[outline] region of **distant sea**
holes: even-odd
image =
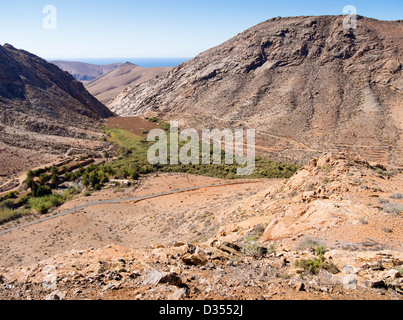
[[[116,63],[124,63],[129,62],[138,65],[142,67],[175,67],[189,60],[193,58],[189,57],[175,57],[173,58],[86,58],[64,59],[48,59],[51,60],[74,61],[92,64],[100,65],[104,65]]]

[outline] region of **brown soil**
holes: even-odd
[[[92,206],[30,225],[23,225],[4,234],[0,232],[1,250],[0,278],[6,285],[0,286],[0,299],[55,299],[55,295],[64,299],[140,299],[144,300],[167,299],[303,299],[307,300],[346,299],[390,300],[402,299],[403,281],[398,270],[403,264],[402,230],[403,219],[401,214],[389,214],[382,209],[381,202],[388,201],[403,205],[403,199],[391,199],[392,195],[403,190],[403,176],[399,174],[386,178],[365,161],[355,156],[340,154],[330,154],[313,161],[288,180],[242,181],[238,184],[216,185],[233,181],[183,174],[154,174],[146,177],[133,187],[108,189],[69,202],[51,214],[55,214],[95,200]],[[333,274],[323,269],[314,276],[296,266],[297,260],[317,258],[308,241],[314,241],[326,248],[325,259],[337,267],[339,273]],[[42,283],[47,266],[55,267],[57,291],[45,288]],[[96,203],[101,201],[126,199],[149,195],[153,198],[110,204]],[[2,228],[18,227],[18,222],[12,222]],[[187,191],[183,189],[195,187],[199,189]],[[170,191],[177,191],[172,194],[163,194]]]
[[[60,217],[11,232],[0,237],[2,244],[0,251],[2,264],[12,266],[30,264],[51,256],[73,249],[82,250],[91,247],[102,247],[109,244],[114,243],[130,248],[144,248],[156,243],[167,245],[176,241],[185,241],[206,240],[214,235],[218,231],[218,227],[225,219],[225,212],[236,204],[241,203],[242,199],[275,182],[268,181],[241,185],[216,187],[170,195],[143,201],[92,206],[69,215]],[[123,199],[198,186],[212,185],[224,181],[219,179],[181,174],[163,174],[148,176],[141,184],[140,188],[123,189],[119,191],[112,189],[104,190],[96,193],[89,197],[81,198],[68,202],[60,208],[55,213],[73,208],[86,202],[102,200]],[[7,226],[15,226],[15,222]]]
[[[113,117],[106,120],[109,127],[127,130],[132,132],[134,134],[140,136],[146,136],[145,132],[155,129],[159,128],[158,124],[149,121],[141,117]]]

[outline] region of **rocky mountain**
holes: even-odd
[[[133,86],[152,79],[169,71],[173,68],[169,67],[154,67],[144,68],[134,64],[127,62],[128,63],[122,64],[100,77],[86,84],[87,90],[99,100],[106,105],[121,92],[125,90],[129,86]]]
[[[114,114],[88,92],[81,82],[76,81],[70,74],[61,70],[56,66],[26,51],[19,50],[8,44],[0,47],[0,129],[2,133],[0,137],[0,186],[6,177],[50,160],[72,149],[90,151],[100,147],[98,140],[100,134],[96,132],[102,118],[113,116]]]
[[[103,65],[98,65],[79,62],[73,61],[69,61],[55,60],[50,62],[56,65],[61,69],[71,74],[75,79],[84,83],[92,81],[100,77],[118,67],[122,64],[120,63],[111,64]]]
[[[403,112],[402,103],[403,21],[381,21],[358,16],[357,28],[346,30],[343,26],[344,16],[308,17],[274,18],[249,29],[224,43],[201,54],[160,77],[126,89],[109,104],[110,109],[120,115],[127,116],[139,115],[153,110],[166,120],[179,120],[181,125],[197,128],[235,128],[240,127],[256,129],[257,151],[275,159],[295,161],[305,164],[311,159],[325,151],[356,152],[369,160],[403,167]]]

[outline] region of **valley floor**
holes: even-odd
[[[129,188],[108,188],[68,202],[54,212],[53,218],[26,226],[21,219],[4,225],[0,233],[0,299],[131,299],[144,300],[167,299],[203,300],[207,299],[318,300],[340,299],[399,300],[403,298],[402,280],[403,251],[401,245],[402,216],[389,216],[377,209],[374,200],[362,214],[362,202],[369,201],[374,192],[383,187],[385,198],[402,187],[401,173],[389,181],[370,171],[359,171],[365,179],[363,172],[381,187],[372,190],[354,186],[339,199],[337,191],[332,194],[330,199],[314,199],[310,205],[321,213],[306,209],[299,214],[300,200],[307,196],[293,194],[300,184],[301,175],[313,183],[324,172],[332,179],[332,173],[347,169],[343,161],[330,159],[331,171],[315,167],[312,176],[306,176],[304,170],[312,170],[311,165],[289,180],[263,180],[234,182],[215,178],[176,173],[152,174],[143,177],[138,184]],[[128,199],[178,190],[182,191],[141,200],[105,204],[100,201]],[[300,260],[322,264],[318,273],[311,274],[297,264]],[[281,223],[272,223],[279,202],[284,211],[275,217],[284,216],[284,222],[295,221],[283,231]],[[330,202],[334,206],[348,202],[349,218],[338,217],[346,212],[342,209],[326,211]],[[57,214],[84,204],[97,201],[101,202],[62,216]],[[268,229],[273,236],[280,230],[284,235],[271,240],[266,235]],[[289,220],[287,208],[291,210],[301,220]],[[327,245],[324,253],[317,254],[321,240]],[[300,246],[305,241],[319,241],[314,245]],[[333,273],[328,266],[335,264],[338,273]],[[349,171],[354,173],[357,167],[351,166]],[[350,173],[344,179],[355,179]],[[361,213],[368,221],[359,220]],[[324,221],[316,223],[312,218],[320,219]],[[48,284],[49,275],[55,278]],[[390,231],[380,231],[383,226]],[[6,228],[15,228],[5,233]]]
[[[138,202],[131,201],[114,204],[102,204],[89,207],[70,214],[18,229],[0,236],[2,246],[0,250],[0,264],[14,267],[38,262],[51,256],[70,250],[84,250],[90,247],[101,247],[113,243],[130,248],[144,248],[154,244],[168,245],[176,241],[184,242],[206,240],[212,237],[218,230],[218,226],[227,223],[225,212],[231,208],[240,204],[243,199],[276,182],[276,180],[263,181],[259,180],[254,183],[246,183],[208,188],[164,196]],[[106,189],[95,193],[89,197],[78,198],[65,204],[52,214],[68,210],[88,202],[125,199],[196,187],[235,182],[213,178],[182,174],[169,173],[148,176],[142,181],[140,186],[116,191],[116,189]],[[24,222],[18,221],[2,226],[3,232],[6,228],[15,227]]]

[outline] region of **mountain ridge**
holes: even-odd
[[[122,64],[90,82],[85,84],[88,91],[99,100],[106,105],[114,98],[129,86],[132,86],[147,81],[165,73],[173,69],[172,67],[151,67],[145,68],[129,62]]]
[[[84,83],[87,83],[95,80],[107,73],[111,71],[121,65],[123,63],[115,63],[103,65],[90,64],[77,61],[52,60],[51,60],[50,62],[56,65],[61,69],[71,74],[75,79]]]
[[[2,133],[0,137],[0,161],[2,165],[0,169],[0,186],[3,179],[27,169],[52,161],[70,152],[84,153],[100,151],[104,143],[97,141],[101,135],[98,131],[102,119],[115,115],[88,92],[81,82],[77,81],[68,73],[63,71],[53,64],[24,50],[18,50],[8,43],[3,46],[0,46],[0,129]]]
[[[257,130],[257,143],[261,152],[276,159],[305,163],[324,152],[355,152],[370,160],[403,167],[403,160],[401,93],[403,89],[402,66],[402,44],[403,23],[399,21],[383,21],[357,16],[357,30],[344,30],[343,25],[344,16],[309,16],[305,17],[274,18],[261,23],[241,33],[222,44],[206,51],[179,66],[160,78],[126,89],[108,105],[111,110],[122,116],[141,115],[153,110],[166,120],[179,120],[182,126],[195,128],[212,127],[253,128]]]

